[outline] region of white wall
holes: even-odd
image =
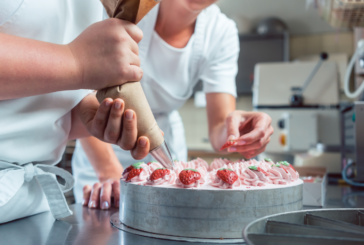
[[[291,34],[307,34],[329,32],[337,31],[329,26],[330,25],[320,18],[316,9],[310,8],[306,8],[306,0],[219,0],[217,3],[225,14],[229,16],[237,15],[242,16],[253,23],[254,25],[261,20],[269,16],[273,16],[278,17],[284,21],[288,26]]]

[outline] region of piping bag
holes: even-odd
[[[166,168],[171,169],[174,167],[174,162],[167,145],[163,137],[152,112],[145,95],[140,82],[128,82],[118,86],[102,89],[97,92],[96,97],[100,103],[106,98],[111,98],[114,100],[120,97],[124,102],[125,110],[131,109],[137,114],[137,120],[138,138],[141,136],[146,136],[150,142],[150,154]],[[110,18],[117,18],[137,24],[150,10],[158,4],[162,0],[101,0]]]

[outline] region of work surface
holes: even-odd
[[[197,244],[195,243],[189,243],[155,239],[140,236],[121,231],[111,226],[110,221],[110,216],[119,210],[113,209],[107,211],[93,210],[83,207],[79,204],[71,205],[74,215],[59,221],[55,221],[49,212],[47,212],[4,224],[0,226],[0,244],[8,245],[19,244],[35,244],[39,245],[48,244],[56,245],[61,244],[85,245],[112,244],[136,244],[140,245],[149,244],[171,245],[188,244]],[[326,197],[325,208],[364,208],[364,189],[356,190],[349,187],[328,186]],[[304,209],[315,209],[318,207],[309,207],[305,206]],[[199,244],[207,244],[205,243],[196,243]]]

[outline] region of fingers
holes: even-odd
[[[138,139],[136,147],[133,150],[132,148],[131,154],[134,159],[139,160],[144,158],[148,155],[150,146],[149,139],[146,137],[143,136]]]
[[[125,66],[123,63],[123,67],[120,68],[120,70],[119,77],[122,78],[123,81],[134,81],[136,82],[141,80],[143,76],[143,71],[139,66],[135,65],[131,65],[129,64]]]
[[[120,137],[121,130],[122,118],[124,110],[124,104],[123,100],[119,99],[116,99],[113,103],[109,114],[106,128],[104,132],[104,140],[109,143],[115,144],[118,140]]]
[[[89,208],[97,208],[99,203],[99,199],[101,187],[102,187],[101,183],[95,183],[93,186],[90,197],[89,204],[88,203]]]
[[[240,114],[232,112],[226,119],[225,124],[227,131],[228,140],[230,140],[237,139],[240,135],[239,128],[241,120],[242,119]]]
[[[122,149],[127,150],[131,150],[134,148],[137,141],[137,132],[138,134],[137,125],[137,121],[136,116],[133,110],[126,110],[124,114],[124,119],[122,129],[123,129],[121,138],[118,143],[118,144]]]
[[[111,202],[112,186],[110,182],[104,182],[102,185],[100,193],[100,208],[103,209],[109,209]]]
[[[83,200],[82,204],[83,206],[87,206],[89,202],[90,197],[92,189],[92,187],[88,185],[85,185],[83,188]]]
[[[136,43],[138,43],[142,40],[143,36],[143,33],[141,29],[137,26],[128,21],[120,20],[121,21],[122,21],[123,26],[125,30]]]
[[[106,98],[100,105],[95,115],[91,125],[90,133],[97,138],[102,139],[104,138],[104,130],[107,124],[108,119],[112,103],[112,99],[108,98]]]
[[[254,151],[261,148],[266,146],[270,141],[270,137],[273,133],[273,131],[274,131],[272,126],[270,126],[265,132],[264,136],[258,140],[250,144],[239,145],[230,147],[228,149],[229,152],[249,152]]]
[[[136,66],[140,67],[140,60],[139,56],[133,53],[131,53],[130,56],[130,65]]]
[[[114,199],[114,203],[115,207],[119,207],[120,197],[120,188],[119,181],[113,181],[112,186],[112,190]]]

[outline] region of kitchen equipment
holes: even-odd
[[[251,94],[254,80],[254,68],[256,64],[260,63],[289,61],[289,32],[282,32],[284,33],[267,34],[263,35],[254,33],[252,34],[245,34],[239,35],[240,45],[240,52],[238,60],[238,73],[236,78],[237,94]]]
[[[322,245],[337,245],[341,244],[350,245],[355,245],[364,244],[364,209],[318,209],[316,210],[308,210],[293,212],[289,212],[265,217],[257,220],[247,225],[243,232],[243,238],[248,245],[258,245],[263,244],[268,245],[277,244],[284,245],[299,244]]]
[[[364,183],[355,183],[354,180],[360,182],[364,182],[364,126],[364,102],[354,102],[353,104],[348,106],[342,110],[341,118],[342,126],[341,128],[342,136],[341,153],[342,151],[342,166],[343,170],[342,173],[344,180],[348,183],[352,185],[364,186]],[[350,179],[346,176],[350,175],[349,168],[351,171],[351,175],[355,175],[355,179]],[[354,172],[352,168],[355,166],[356,171]]]
[[[97,93],[97,98],[100,103],[106,98],[111,98],[113,99],[122,98],[125,104],[125,109],[131,109],[137,114],[137,119],[138,137],[143,136],[149,137],[150,145],[150,154],[165,167],[172,169],[174,163],[172,157],[166,144],[151,110],[142,88],[139,82],[130,82],[117,86],[100,90]],[[129,21],[136,24],[154,7],[162,0],[101,0],[110,18],[111,17]]]
[[[120,181],[120,206],[118,217],[114,217],[111,221],[113,225],[120,229],[129,229],[128,231],[137,230],[141,236],[158,237],[162,235],[164,239],[181,241],[182,238],[185,241],[191,238],[210,239],[210,241],[224,239],[225,243],[231,239],[241,239],[241,232],[244,226],[255,219],[271,214],[282,212],[298,210],[302,208],[302,200],[303,182],[298,179],[296,182],[288,185],[281,185],[270,188],[260,187],[253,189],[236,190],[232,189],[186,189],[148,186],[134,184]]]
[[[272,125],[275,131],[271,138],[271,142],[267,145],[266,152],[269,154],[280,153],[293,154],[306,151],[320,143],[327,145],[340,145],[340,124],[338,72],[336,62],[330,61],[324,61],[305,90],[301,94],[304,98],[303,105],[299,107],[292,106],[290,98],[297,92],[291,88],[301,88],[309,76],[317,65],[317,62],[266,63],[260,63],[255,66],[255,77],[253,91],[253,107],[258,111],[264,112],[271,116],[272,120]]]

